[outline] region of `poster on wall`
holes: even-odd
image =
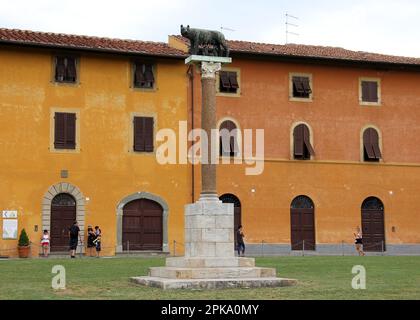
[[[3,239],[17,239],[18,227],[18,220],[16,219],[9,219],[7,220],[3,220]]]

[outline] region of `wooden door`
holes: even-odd
[[[385,241],[384,214],[384,207],[382,201],[374,197],[370,197],[365,200],[362,205],[362,230],[363,246],[363,250],[369,252],[381,252],[386,250]]]
[[[163,242],[163,209],[159,204],[151,200],[145,199],[139,199],[126,204],[123,209],[123,232],[122,236],[123,246],[123,250],[156,250],[161,251]]]
[[[50,252],[63,252],[69,250],[69,229],[73,224],[76,219],[76,203],[73,197],[68,194],[58,194],[52,201],[51,210],[50,245]]]
[[[304,250],[313,251],[316,249],[315,236],[315,226],[314,205],[311,199],[305,196],[301,196],[294,199],[291,205],[290,217],[291,223],[291,246],[292,250]]]

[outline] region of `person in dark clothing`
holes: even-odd
[[[69,230],[69,234],[70,240],[69,244],[70,256],[71,258],[75,258],[75,255],[78,243],[79,235],[79,231],[80,231],[77,220],[75,221],[72,226]]]
[[[242,251],[242,256],[244,256],[245,250],[245,244],[243,239],[245,236],[242,229],[242,225],[240,225],[237,230],[236,236],[237,238],[237,246],[238,256],[240,256]]]
[[[89,224],[88,229],[87,246],[90,258],[91,257],[95,256],[94,255],[93,251],[96,246],[94,242],[94,241],[96,238],[95,232],[94,231],[92,227]]]
[[[95,240],[93,241],[96,247],[96,251],[97,255],[95,255],[99,258],[100,253],[101,249],[101,239],[102,235],[101,230],[99,227],[100,226],[95,226]]]

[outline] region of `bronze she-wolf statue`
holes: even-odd
[[[190,54],[195,55],[208,55],[224,57],[229,57],[229,50],[224,36],[221,32],[209,30],[190,28],[190,26],[185,27],[181,24],[181,35],[186,38],[190,39]]]

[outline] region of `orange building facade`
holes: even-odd
[[[184,238],[184,205],[198,199],[200,191],[200,167],[189,164],[160,165],[156,157],[160,142],[155,139],[160,128],[178,132],[180,120],[188,123],[188,129],[200,127],[201,90],[200,75],[196,67],[185,66],[188,44],[179,36],[169,36],[169,44],[38,33],[1,29],[0,36],[0,152],[0,207],[3,236],[0,240],[0,255],[17,256],[17,235],[3,234],[13,219],[17,220],[17,233],[24,227],[32,243],[32,257],[40,253],[39,241],[45,228],[54,234],[55,252],[61,253],[67,250],[66,225],[75,218],[79,221],[83,243],[79,250],[86,251],[87,227],[99,225],[103,233],[102,255],[111,255],[129,252],[157,252],[182,254]],[[243,146],[245,129],[264,131],[264,158],[251,158],[264,168],[260,175],[245,175],[249,164],[224,164],[218,166],[217,185],[221,200],[235,203],[236,225],[243,224],[248,254],[289,254],[303,250],[319,254],[354,253],[354,233],[357,225],[363,229],[366,251],[394,254],[420,254],[420,216],[417,208],[420,174],[420,150],[418,144],[420,106],[420,60],[414,59],[364,54],[339,49],[293,45],[281,46],[229,41],[233,63],[224,66],[217,81],[217,116],[219,126],[240,129],[236,144]],[[62,114],[74,114],[74,121],[64,127],[75,136],[56,139],[61,133],[57,120]],[[74,84],[57,79],[57,67],[63,62],[56,57],[65,57],[66,77],[76,72]],[[223,154],[224,160],[243,159],[243,154]],[[75,70],[67,70],[73,56],[76,60]]]

